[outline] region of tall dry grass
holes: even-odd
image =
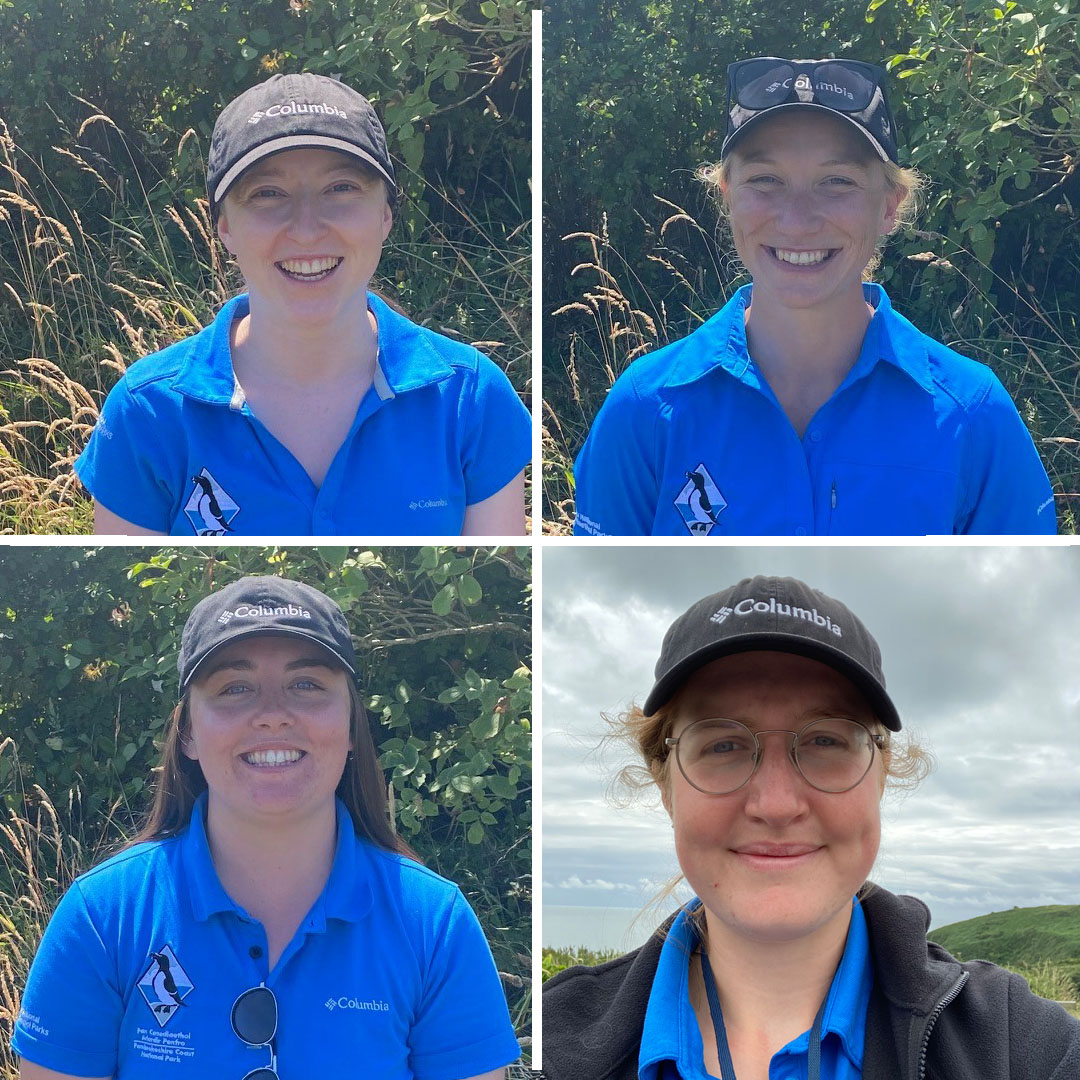
[[[116,839],[112,820],[97,829],[83,828],[78,791],[69,791],[65,805],[57,807],[48,794],[36,784],[27,789],[22,788],[17,750],[13,738],[0,740],[0,888],[0,1080],[18,1080],[18,1062],[8,1046],[26,977],[40,938],[58,901],[73,880],[102,857],[108,836]]]
[[[610,387],[635,359],[693,331],[718,310],[743,281],[725,227],[710,230],[683,208],[656,196],[663,218],[654,230],[654,252],[648,258],[662,267],[670,284],[661,296],[649,289],[610,241],[605,213],[599,230],[570,233],[562,240],[585,248],[585,255],[570,273],[582,280],[580,299],[552,310],[554,347],[545,358],[545,391],[543,407],[543,529],[547,534],[568,535],[572,529],[574,510],[573,462]],[[952,314],[952,323],[942,331],[942,340],[964,354],[995,365],[1019,404],[1054,486],[1060,532],[1075,533],[1080,515],[1080,343],[1076,313],[1045,310],[1032,290],[994,275],[999,295],[1007,296],[1013,309],[1006,313],[966,267],[982,266],[971,252],[955,247],[941,234],[912,230],[908,235],[939,249],[906,255],[932,292],[937,275],[959,275],[965,283],[968,298]]]
[[[62,161],[92,179],[97,197],[105,206],[105,229],[84,227],[83,216],[44,168],[21,152],[4,121],[0,118],[0,533],[81,533],[91,531],[91,506],[70,470],[97,420],[102,398],[131,361],[194,332],[231,293],[233,286],[212,229],[206,200],[157,208],[162,199],[141,181],[130,184],[131,168],[113,170],[79,142],[91,126],[102,125],[134,165],[126,139],[107,116],[93,112],[76,131],[71,146],[53,146]],[[187,132],[176,149],[179,157],[195,133]]]

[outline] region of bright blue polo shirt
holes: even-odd
[[[681,1080],[707,1080],[700,1029],[688,994],[689,957],[697,945],[696,933],[683,912],[678,915],[664,943],[648,1001],[639,1056],[639,1080],[674,1080],[670,1064],[660,1073],[660,1062],[672,1062]],[[854,903],[843,957],[830,985],[822,1026],[821,1080],[861,1080],[867,1012],[873,984],[873,970],[865,917],[859,903]],[[769,1066],[769,1080],[804,1080],[807,1075],[809,1029],[774,1053]]]
[[[1005,388],[987,366],[964,357],[923,334],[893,308],[880,285],[864,285],[865,298],[875,309],[855,365],[799,437],[748,352],[744,321],[752,286],[743,286],[719,312],[690,335],[632,363],[609,392],[576,463],[577,535],[818,535],[1055,534],[1055,507],[1047,475],[1029,434]]]
[[[233,374],[229,327],[250,310],[246,294],[227,301],[210,326],[191,337],[136,362],[109,393],[89,442],[74,466],[80,481],[101,505],[135,525],[172,535],[458,535],[461,531],[466,507],[494,495],[523,469],[532,456],[530,415],[501,369],[474,348],[414,324],[370,293],[367,301],[378,323],[378,356],[374,384],[360,403],[354,422],[319,489],[289,451],[255,418]]]
[[[36,1064],[73,1076],[194,1080],[235,1080],[270,1062],[269,1048],[248,1047],[231,1031],[230,1009],[240,993],[265,981],[279,1003],[278,1066],[282,1080],[363,1075],[386,1080],[458,1080],[501,1067],[520,1054],[496,970],[478,921],[456,886],[416,863],[356,838],[346,807],[339,802],[337,851],[328,883],[271,972],[268,968],[266,932],[224,892],[213,865],[204,828],[205,796],[198,803],[189,828],[176,838],[146,843],[118,854],[79,878],[65,894],[49,924],[32,967],[12,1040],[14,1051]],[[166,987],[160,957],[166,958],[172,984]]]

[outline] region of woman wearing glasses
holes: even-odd
[[[519,1052],[492,958],[477,920],[456,887],[423,867],[390,828],[384,782],[353,677],[356,660],[345,616],[332,600],[308,585],[275,577],[244,578],[209,595],[194,608],[184,630],[178,662],[183,697],[169,719],[155,800],[146,827],[125,850],[78,879],[59,904],[34,961],[13,1038],[23,1080],[87,1077],[265,1080],[363,1075],[382,1078],[497,1079]]]
[[[898,164],[897,141],[881,68],[849,60],[791,61],[765,56],[730,66],[727,129],[719,164],[701,172],[726,211],[738,255],[753,280],[693,334],[631,364],[606,398],[576,464],[577,534],[736,535],[1055,533],[1054,500],[1044,467],[1011,398],[988,367],[963,357],[923,334],[893,309],[882,287],[867,282],[880,241],[912,214],[920,178]]]
[[[925,771],[921,752],[892,743],[902,723],[886,690],[877,643],[846,606],[794,579],[758,577],[698,601],[668,629],[656,668],[656,682],[643,707],[627,717],[627,729],[670,815],[680,869],[697,896],[636,952],[593,969],[570,968],[544,986],[544,1066],[548,1080],[653,1080],[807,1078],[811,1080],[1063,1080],[1080,1074],[1080,1024],[1057,1005],[1035,997],[1021,978],[983,961],[960,963],[925,938],[929,913],[920,902],[865,883],[880,845],[879,801],[886,783]]]

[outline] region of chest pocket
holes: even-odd
[[[953,534],[958,502],[958,477],[955,472],[902,465],[839,463],[825,466],[821,477],[826,489],[822,494],[828,507],[828,535],[900,535]]]

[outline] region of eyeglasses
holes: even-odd
[[[279,1080],[276,1063],[276,1049],[274,1041],[278,1024],[278,1007],[273,991],[262,984],[246,991],[237,998],[231,1009],[231,1023],[234,1033],[248,1046],[254,1048],[268,1047],[272,1057],[269,1066],[255,1069],[246,1073],[242,1080]]]
[[[733,63],[728,67],[729,105],[733,100],[745,109],[759,111],[784,103],[795,94],[793,100],[815,102],[837,111],[855,113],[868,109],[877,93],[883,91],[885,72],[883,68],[856,60],[838,59],[815,61],[790,61],[773,57],[759,57]]]
[[[868,772],[873,761],[875,748],[886,745],[886,736],[873,734],[860,722],[842,718],[826,718],[813,721],[797,732],[781,729],[754,732],[741,722],[720,718],[705,718],[692,723],[676,738],[665,738],[665,746],[674,750],[678,767],[689,784],[701,791],[710,794],[729,794],[744,786],[758,769],[762,759],[761,735],[779,733],[792,736],[788,755],[801,776],[815,789],[830,793],[840,793],[854,788]]]

